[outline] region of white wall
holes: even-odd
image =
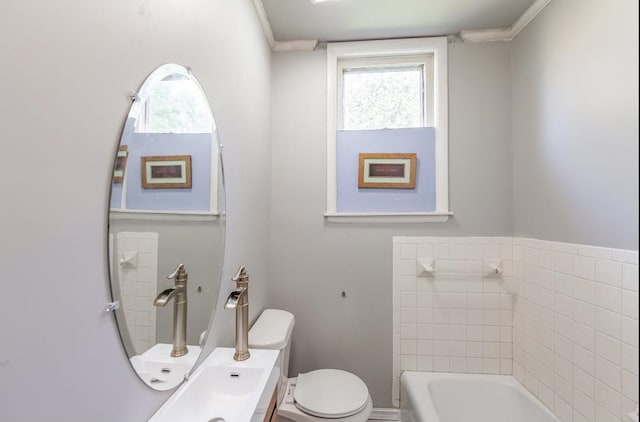
[[[296,314],[296,326],[294,332],[291,371],[295,373],[326,367],[336,367],[354,372],[368,384],[376,407],[391,407],[392,349],[392,235],[511,235],[511,228],[510,57],[508,44],[497,43],[481,45],[452,44],[449,51],[450,93],[450,199],[455,218],[444,224],[330,224],[325,222],[326,100],[326,51],[275,53],[273,61],[272,78],[273,148],[271,272],[270,277],[269,306],[286,309]]]
[[[551,2],[517,37],[513,45],[514,234],[523,237],[629,249],[638,249],[638,1],[563,0]]]
[[[270,185],[270,54],[251,1],[193,0],[180,1],[144,0],[28,2],[4,0],[0,17],[0,128],[2,176],[0,191],[2,215],[0,219],[2,284],[0,367],[0,418],[4,421],[66,420],[71,421],[144,421],[169,395],[152,391],[135,376],[121,347],[113,317],[102,310],[110,298],[107,274],[107,210],[112,160],[130,101],[127,94],[137,89],[148,74],[161,63],[173,62],[191,66],[211,101],[224,147],[227,182],[233,186],[228,195],[228,230],[234,234],[227,242],[225,280],[230,278],[238,265],[246,264],[252,277],[251,304],[254,317],[266,303],[266,276],[268,272]],[[216,344],[232,345],[234,313],[222,311],[219,305],[220,321],[207,345],[209,350]],[[224,281],[221,291],[229,292],[233,283]]]

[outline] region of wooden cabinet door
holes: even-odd
[[[264,422],[277,422],[277,394],[278,390],[276,386],[272,398],[268,407],[265,415]]]

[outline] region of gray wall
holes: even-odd
[[[513,133],[514,157],[514,234],[518,236],[638,250],[638,1],[563,0],[551,2],[513,41]]]
[[[330,367],[345,369],[358,374],[368,385],[376,407],[391,407],[392,353],[392,235],[508,235],[512,234],[511,195],[510,103],[511,97],[510,56],[508,43],[479,45],[450,44],[450,200],[454,218],[445,224],[329,224],[324,221],[326,174],[326,51],[276,53],[273,60],[272,81],[273,147],[271,264],[269,306],[289,310],[296,315],[293,343],[291,372],[295,373]]]
[[[228,190],[227,200],[229,237],[226,252],[225,280],[221,288],[223,296],[233,288],[228,280],[239,264],[246,264],[252,276],[251,304],[253,317],[265,305],[268,265],[271,156],[270,145],[271,119],[270,111],[271,55],[250,0],[227,1],[219,0],[142,0],[30,2],[3,0],[0,18],[0,133],[3,176],[0,186],[2,213],[0,218],[2,283],[0,370],[0,420],[9,421],[63,420],[72,421],[145,421],[170,394],[152,391],[135,376],[122,349],[113,317],[103,311],[108,300],[107,235],[108,194],[116,145],[130,105],[129,93],[137,89],[148,74],[161,63],[173,62],[192,66],[211,102],[224,149]],[[219,318],[207,345],[207,352],[217,344],[233,345],[233,312],[219,310]]]

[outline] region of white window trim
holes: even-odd
[[[354,222],[363,221],[369,222],[388,221],[387,216],[393,221],[401,221],[402,216],[410,217],[406,222],[417,222],[446,221],[452,214],[449,210],[448,183],[448,97],[447,48],[448,42],[446,37],[435,37],[433,38],[421,38],[356,42],[331,43],[327,45],[327,180],[326,216],[331,221],[340,221],[347,219]],[[336,138],[338,118],[337,95],[337,78],[338,60],[374,57],[387,57],[397,55],[422,55],[433,54],[434,90],[435,163],[436,201],[435,212],[426,213],[337,213]]]
[[[200,212],[178,211],[173,211],[137,210],[127,210],[112,208],[110,210],[110,218],[116,220],[163,221],[216,221],[220,216],[220,211]]]
[[[422,84],[421,89],[423,92],[421,105],[422,109],[421,118],[423,126],[429,127],[433,127],[433,120],[434,116],[433,107],[433,89],[426,89],[428,82],[433,81],[433,55],[408,56],[378,57],[370,58],[347,60],[343,58],[338,58],[336,73],[336,87],[337,91],[336,100],[337,124],[337,130],[344,130],[344,121],[343,84],[337,75],[341,75],[345,70],[353,68],[382,68],[405,67],[414,67],[422,66]]]

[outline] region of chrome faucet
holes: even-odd
[[[241,266],[236,274],[232,279],[236,284],[236,290],[231,292],[224,306],[225,309],[236,309],[236,335],[234,360],[241,361],[248,359],[250,355],[248,348],[248,285],[249,277],[244,266]]]
[[[186,342],[187,304],[187,295],[186,288],[188,276],[184,264],[179,264],[175,271],[166,278],[175,280],[175,287],[166,289],[159,294],[154,301],[154,306],[163,307],[171,300],[174,299],[173,330],[173,347],[170,355],[173,357],[179,357],[188,353]]]

